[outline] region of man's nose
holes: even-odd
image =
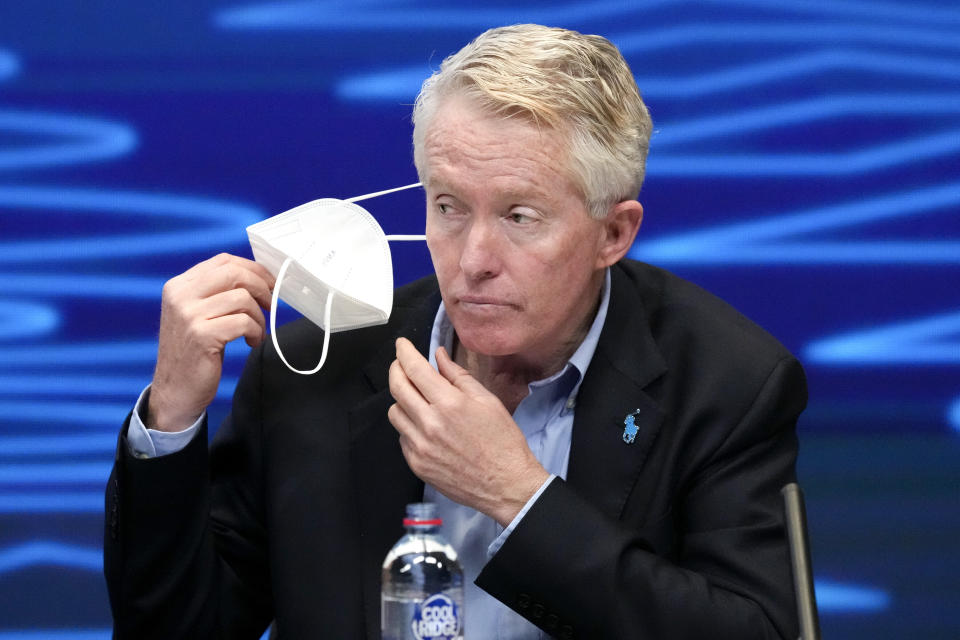
[[[470,226],[463,245],[460,261],[460,267],[465,276],[473,280],[481,280],[493,277],[500,271],[499,244],[495,225],[485,220],[475,219]]]

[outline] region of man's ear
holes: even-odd
[[[604,231],[598,256],[597,268],[604,268],[612,265],[624,257],[632,245],[642,222],[643,214],[642,204],[635,200],[627,200],[615,204],[602,221]]]

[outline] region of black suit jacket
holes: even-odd
[[[613,266],[609,315],[578,395],[567,480],[554,480],[476,581],[482,588],[558,638],[796,638],[798,631],[779,488],[795,479],[796,421],[806,402],[805,380],[799,364],[778,342],[717,298],[662,270],[629,260]],[[129,455],[123,434],[108,487],[105,568],[118,638],[256,638],[274,617],[280,638],[379,638],[379,564],[401,533],[404,504],[422,499],[423,483],[408,469],[386,412],[392,401],[386,383],[396,335],[404,335],[425,353],[439,297],[432,277],[399,289],[390,324],[334,335],[325,369],[312,378],[289,373],[269,345],[253,351],[237,389],[232,412],[207,450],[205,432],[181,452],[146,461]],[[322,331],[300,320],[282,328],[279,337],[294,366],[313,366],[319,355]],[[635,412],[639,431],[633,444],[623,442],[624,417]]]

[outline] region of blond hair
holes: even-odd
[[[427,179],[424,145],[427,130],[443,99],[454,95],[465,96],[487,112],[504,117],[526,116],[532,123],[558,131],[565,142],[569,174],[583,194],[590,215],[602,219],[615,203],[637,197],[643,181],[652,122],[629,67],[617,48],[604,37],[526,23],[488,30],[442,62],[440,69],[424,82],[413,111],[414,161],[422,181]]]

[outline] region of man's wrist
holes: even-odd
[[[187,446],[201,429],[203,422],[203,415],[186,429],[179,431],[163,431],[148,428],[143,418],[147,413],[147,405],[152,388],[148,385],[141,393],[135,405],[131,415],[127,432],[127,441],[129,453],[137,458],[154,458],[177,452]]]
[[[535,466],[530,471],[524,474],[523,478],[511,487],[516,491],[512,491],[510,496],[505,499],[502,504],[492,516],[502,527],[507,527],[525,507],[533,496],[537,494],[552,475],[537,462]]]
[[[170,433],[183,431],[189,428],[202,416],[202,412],[193,415],[171,412],[163,402],[162,396],[152,387],[147,398],[145,415],[141,415],[144,424],[148,429]]]

